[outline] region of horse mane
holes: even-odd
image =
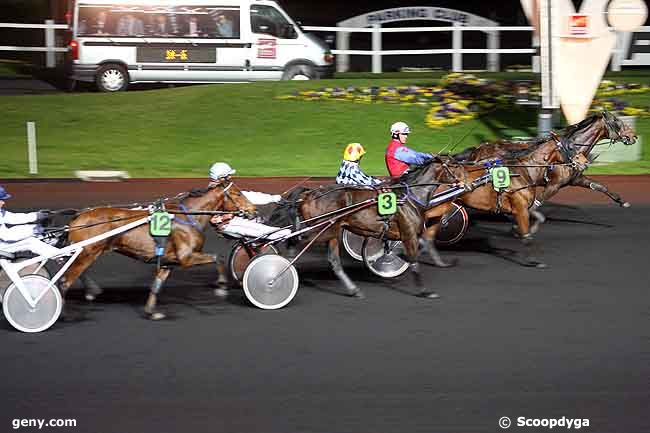
[[[601,115],[601,113],[595,113],[582,120],[582,121],[576,124],[567,126],[563,131],[562,138],[567,139],[572,139],[575,134],[580,131],[592,125]]]

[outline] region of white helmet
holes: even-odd
[[[232,169],[229,164],[221,162],[217,162],[212,165],[209,171],[209,175],[210,179],[214,181],[218,181],[225,177],[235,174],[236,170]]]
[[[408,125],[404,122],[395,122],[391,127],[390,130],[392,135],[401,134],[408,134],[410,133],[410,129]]]

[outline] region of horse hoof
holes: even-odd
[[[349,293],[349,296],[358,299],[365,299],[365,296],[363,292],[359,289],[356,290]]]
[[[96,298],[96,296],[92,294],[88,293],[86,293],[85,296],[85,300],[89,302],[91,302],[95,300]]]
[[[544,263],[540,262],[539,262],[534,265],[534,266],[539,269],[544,269],[548,267],[548,265]]]
[[[440,295],[434,292],[423,292],[419,294],[418,297],[429,299],[439,299],[440,297]]]
[[[621,204],[621,207],[626,208],[632,207],[630,206],[632,205],[628,202],[625,202]]]
[[[159,312],[153,312],[146,315],[149,320],[156,321],[164,319],[167,316],[163,313]]]
[[[457,266],[458,262],[459,262],[458,259],[453,259],[449,262],[447,262],[441,261],[437,263],[436,264],[437,267],[444,268],[451,268]]]
[[[217,288],[213,290],[214,295],[217,297],[221,298],[225,298],[228,296],[229,292],[227,289],[221,288]]]

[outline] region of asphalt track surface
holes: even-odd
[[[459,258],[459,265],[449,270],[423,266],[426,281],[442,295],[440,300],[425,300],[406,294],[416,292],[409,277],[387,282],[371,276],[361,265],[348,262],[346,268],[368,296],[364,301],[338,295],[340,286],[328,268],[322,250],[315,250],[298,266],[302,285],[293,303],[279,311],[264,311],[249,306],[239,290],[224,300],[213,297],[209,284],[216,274],[210,266],[172,273],[162,297],[162,306],[172,317],[162,322],[145,321],[140,315],[153,268],[114,254],[101,258],[91,272],[107,292],[93,304],[86,304],[78,290],[71,295],[72,321],[60,322],[43,334],[29,335],[14,331],[4,320],[0,322],[1,344],[0,432],[11,432],[13,418],[75,418],[77,428],[44,428],[40,431],[97,433],[182,432],[245,432],[250,433],[323,432],[500,432],[499,417],[556,418],[589,419],[589,425],[580,431],[640,433],[650,431],[650,308],[648,292],[650,206],[631,207],[551,205],[545,209],[550,220],[539,234],[540,255],[550,266],[544,270],[525,268],[515,264],[509,251],[519,249],[518,242],[508,237],[509,225],[488,220],[478,222],[458,249],[443,252],[445,258]],[[212,236],[206,250],[224,249]],[[545,428],[512,428],[508,431],[550,431]]]

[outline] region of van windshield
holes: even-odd
[[[76,32],[77,36],[96,36],[123,37],[127,36],[148,37],[164,37],[236,39],[240,38],[240,7],[224,6],[143,6],[121,5],[102,5],[80,4]]]
[[[253,33],[269,35],[284,39],[293,39],[298,38],[294,27],[278,10],[273,7],[265,5],[251,5],[251,27]]]

